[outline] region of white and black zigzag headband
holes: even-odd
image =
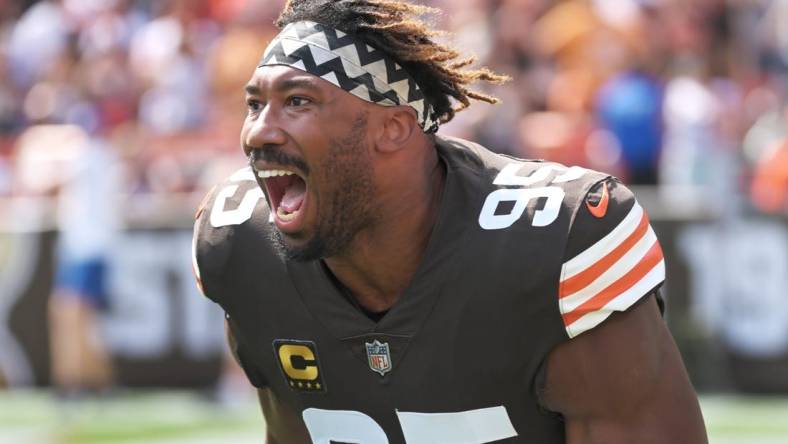
[[[421,89],[405,69],[378,50],[361,41],[354,36],[311,21],[301,21],[287,25],[281,32],[268,46],[258,67],[276,65],[284,65],[299,69],[319,77],[352,94],[366,101],[385,106],[407,105],[416,110],[420,126],[429,134],[437,131],[439,123]]]

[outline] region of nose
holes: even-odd
[[[276,109],[270,104],[266,104],[256,117],[247,117],[242,135],[242,141],[246,149],[253,148],[261,148],[265,146],[274,146],[286,144],[287,136],[281,125]],[[246,152],[247,156],[251,153]]]

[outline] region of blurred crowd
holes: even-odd
[[[784,213],[788,206],[788,0],[424,0],[444,11],[433,20],[453,34],[446,37],[463,50],[477,55],[478,63],[513,77],[508,84],[486,90],[504,99],[501,106],[476,105],[458,115],[442,132],[472,139],[495,150],[529,158],[543,158],[607,171],[632,184],[658,184],[672,190],[709,189],[713,202],[729,191],[747,197],[744,204],[765,212]],[[125,167],[124,186],[128,193],[176,193],[201,190],[244,162],[237,139],[245,110],[242,88],[276,30],[272,24],[285,0],[0,0],[0,196],[45,190],[60,170],[56,167],[42,175],[42,161],[74,158],[58,134],[42,135],[42,125],[67,124],[78,140],[93,140],[112,152]]]

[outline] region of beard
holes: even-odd
[[[364,141],[367,130],[367,113],[363,112],[356,118],[347,135],[330,142],[326,161],[312,172],[318,176],[319,183],[334,184],[318,199],[317,224],[313,236],[303,245],[295,246],[288,242],[284,235],[276,228],[269,232],[273,244],[281,256],[288,260],[305,262],[340,255],[346,252],[357,234],[374,223],[374,203],[375,189],[371,158]]]

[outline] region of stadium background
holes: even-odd
[[[212,183],[245,164],[237,142],[244,111],[242,88],[275,30],[272,24],[284,0],[91,0],[23,1],[0,0],[0,443],[166,443],[259,442],[263,428],[253,395],[223,367],[222,314],[198,294],[191,275],[190,244],[193,210]],[[500,151],[524,157],[545,158],[611,172],[630,184],[651,216],[667,255],[667,319],[700,394],[712,443],[787,443],[788,437],[788,178],[788,0],[433,0],[424,2],[444,10],[434,21],[453,32],[450,40],[495,70],[509,74],[514,81],[487,91],[505,99],[501,106],[475,105],[442,129],[442,133],[468,138]],[[117,387],[106,395],[59,403],[50,389],[46,306],[53,280],[55,243],[58,233],[57,202],[48,190],[78,166],[80,145],[97,144],[113,154],[120,189],[114,194],[124,225],[112,253],[110,307],[101,319],[102,333],[115,365]]]

